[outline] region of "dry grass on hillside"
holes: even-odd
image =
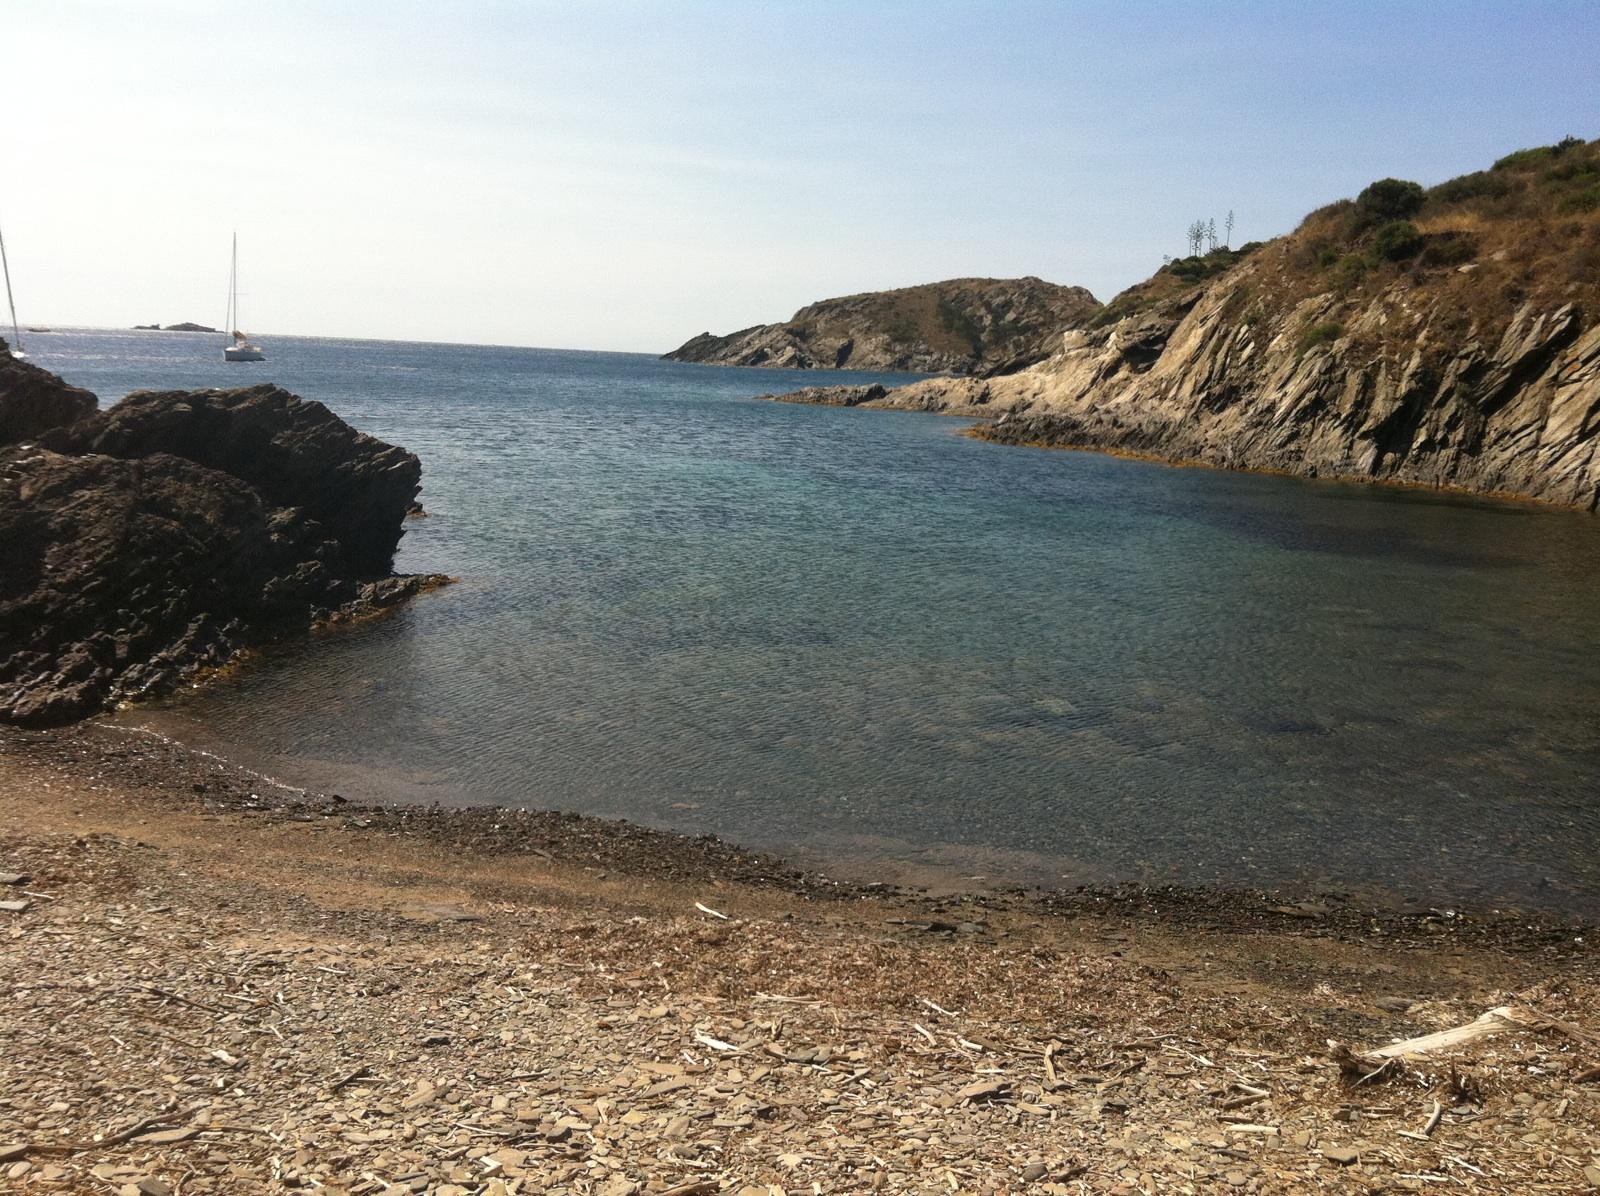
[[[1528,302],[1550,310],[1570,302],[1591,314],[1600,314],[1600,142],[1569,138],[1555,145],[1517,151],[1486,169],[1427,188],[1401,180],[1377,180],[1356,198],[1337,201],[1311,213],[1294,232],[1257,249],[1253,245],[1170,262],[1149,279],[1116,296],[1093,322],[1098,326],[1213,285],[1232,286],[1240,308],[1270,320],[1280,318],[1311,296],[1333,294],[1337,308],[1362,308],[1399,283],[1406,284],[1408,307],[1417,311],[1432,307],[1438,332],[1488,340],[1500,334],[1519,307]],[[1337,326],[1338,312],[1320,318],[1323,329]]]

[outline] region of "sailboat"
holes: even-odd
[[[228,362],[250,362],[265,361],[265,355],[261,348],[251,342],[243,331],[239,331],[237,273],[237,235],[235,231],[233,238],[232,263],[230,274],[230,288],[228,312],[225,328],[230,330],[232,343],[224,346],[224,360]]]
[[[25,359],[16,315],[9,273],[9,267],[5,252],[3,233],[0,233],[0,272],[3,272],[14,337],[10,350],[11,357],[18,359]]]

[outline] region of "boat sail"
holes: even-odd
[[[237,237],[236,231],[233,236],[232,265],[231,263],[228,312],[225,326],[230,332],[232,343],[224,346],[224,360],[228,362],[250,362],[265,361],[265,355],[261,348],[250,341],[246,333],[239,330],[238,304]]]
[[[5,252],[3,233],[0,233],[0,272],[3,272],[14,338],[10,348],[11,356],[18,359],[25,358],[15,310],[9,273],[9,267]]]

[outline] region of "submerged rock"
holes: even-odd
[[[305,402],[272,386],[235,391],[142,393],[32,443],[0,450],[0,581],[0,720],[38,726],[71,722],[120,701],[161,692],[206,666],[221,665],[243,649],[314,625],[374,612],[446,579],[389,574],[404,519],[420,487],[420,462],[403,450],[356,432],[320,404]]]

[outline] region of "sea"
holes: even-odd
[[[409,522],[395,567],[461,579],[382,620],[282,647],[231,678],[114,717],[222,754],[283,781],[364,800],[563,809],[721,837],[847,878],[938,886],[1172,884],[1336,894],[1388,904],[1600,913],[1600,520],[1570,510],[1428,492],[1174,467],[1089,453],[1022,449],[972,440],[958,418],[760,402],[755,396],[816,383],[907,379],[667,363],[645,354],[266,336],[266,363],[223,364],[219,336],[67,330],[28,337],[33,360],[111,402],[131,390],[280,384],[423,459],[426,518]]]

